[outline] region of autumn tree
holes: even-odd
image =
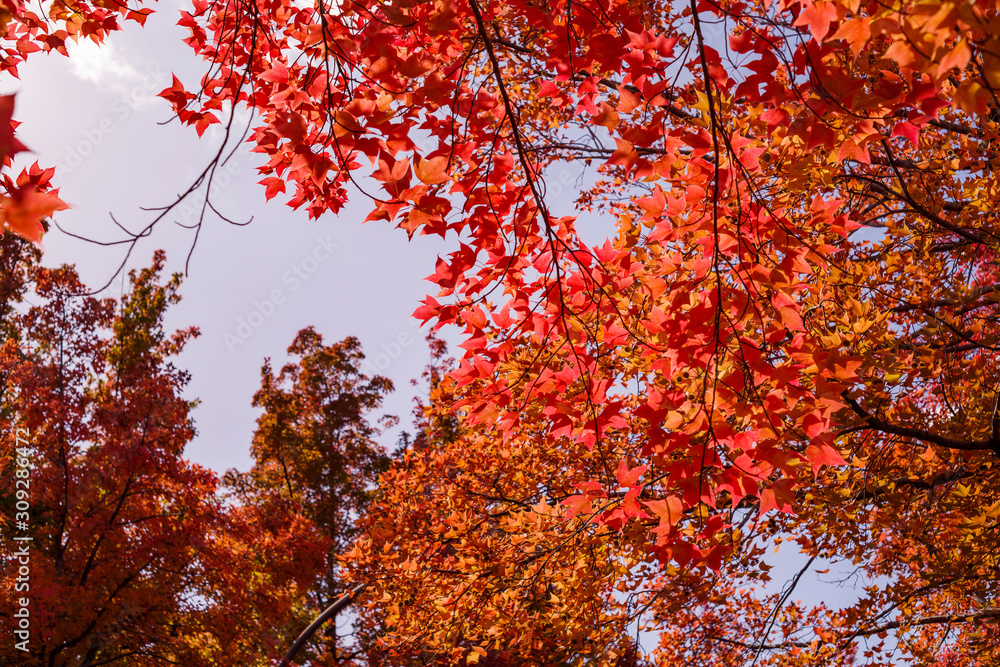
[[[303,512],[277,495],[258,489],[235,494],[223,484],[219,499],[226,503],[226,512],[216,527],[207,527],[203,546],[191,556],[197,561],[199,575],[193,589],[200,603],[177,617],[184,627],[182,663],[196,667],[235,664],[257,667],[272,667],[287,650],[290,642],[315,613],[312,600],[317,583],[324,581],[329,565],[327,555],[329,540]]]
[[[130,273],[130,290],[119,300],[90,297],[72,267],[39,268],[37,248],[10,234],[0,241],[0,293],[5,314],[0,362],[0,414],[5,434],[0,459],[4,474],[15,480],[15,466],[26,467],[27,519],[16,512],[17,489],[8,485],[2,494],[4,542],[21,546],[11,538],[29,536],[26,557],[17,549],[4,549],[0,606],[9,639],[13,612],[28,602],[30,634],[23,653],[8,640],[0,653],[3,664],[83,666],[103,664],[272,665],[312,609],[302,604],[328,563],[325,547],[329,541],[302,512],[275,504],[236,505],[226,502],[214,473],[183,459],[183,450],[194,434],[190,402],[181,395],[189,377],[171,361],[198,332],[193,327],[168,335],[161,325],[167,308],[178,301],[179,275],[161,281],[165,258],[158,252],[151,267]],[[30,574],[20,574],[25,557]]]
[[[14,319],[17,308],[22,307],[24,297],[30,281],[28,274],[31,267],[38,263],[41,254],[37,247],[17,236],[12,235],[0,241],[0,275],[5,276],[0,288],[0,325],[3,329],[0,338],[5,339],[18,336],[18,331]]]
[[[391,381],[382,376],[368,377],[360,370],[364,358],[359,341],[353,337],[325,346],[321,335],[310,327],[299,332],[287,352],[294,358],[276,374],[268,360],[261,372],[261,386],[254,398],[253,406],[262,408],[251,448],[254,464],[249,473],[229,472],[223,481],[235,492],[234,501],[263,515],[292,515],[309,522],[316,533],[316,545],[298,544],[297,548],[323,547],[323,556],[309,571],[313,579],[298,604],[298,618],[304,621],[290,631],[285,648],[310,619],[342,596],[351,587],[342,580],[337,558],[345,553],[359,532],[354,523],[366,514],[378,475],[388,466],[386,450],[376,439],[382,429],[395,423],[394,417],[375,417],[385,396],[393,389]],[[317,640],[303,650],[300,659],[308,657],[313,664],[346,664],[364,649],[364,637],[345,638],[339,635],[334,617]]]
[[[203,533],[216,522],[215,477],[211,472],[185,461],[180,454],[193,434],[188,402],[181,394],[188,376],[169,361],[198,331],[190,328],[168,335],[162,329],[163,310],[177,299],[178,276],[160,283],[164,257],[158,253],[152,267],[130,274],[130,292],[119,302],[87,296],[73,269],[15,268],[2,276],[8,309],[6,325],[13,330],[0,347],[0,376],[4,381],[1,415],[5,435],[20,429],[29,434],[16,453],[28,462],[29,520],[18,523],[18,535],[30,534],[28,587],[15,588],[19,560],[6,556],[3,569],[3,614],[10,622],[16,598],[28,598],[31,623],[30,653],[16,653],[7,642],[4,654],[38,665],[88,665],[127,661],[146,664],[171,659],[179,612],[193,604],[189,596],[195,574],[193,554],[201,547]],[[5,258],[21,249],[21,263],[32,255],[26,244],[10,237],[3,240]],[[4,438],[4,473],[13,480],[13,436]],[[14,488],[4,488],[5,518],[14,517]],[[33,307],[11,307],[29,287],[32,291]],[[10,545],[16,524],[6,524],[4,539]]]
[[[688,3],[587,0],[560,5],[472,0],[324,3],[197,0],[179,21],[209,69],[197,85],[176,80],[162,95],[198,133],[219,122],[229,142],[238,106],[255,111],[251,140],[260,155],[266,192],[316,216],[341,210],[352,185],[373,195],[369,218],[451,240],[455,251],[439,261],[431,280],[440,288],[416,313],[421,320],[464,330],[466,356],[429,409],[450,414],[463,425],[456,443],[386,473],[386,517],[369,527],[346,566],[391,617],[383,646],[430,646],[447,660],[475,662],[502,644],[531,659],[618,661],[634,623],[660,637],[650,659],[661,662],[846,664],[996,660],[996,457],[1000,451],[996,181],[1000,8],[994,0],[692,0]],[[850,560],[875,581],[849,609],[832,609],[758,591],[767,571],[763,547],[792,534],[808,558]],[[102,35],[116,22],[88,23],[101,9],[81,4],[79,12],[52,18]],[[11,35],[58,49],[60,36],[21,21]],[[562,172],[587,176],[572,202],[553,194]],[[578,230],[598,222],[608,239],[589,243]]]
[[[439,261],[432,279],[441,289],[416,312],[420,319],[464,328],[466,353],[447,401],[468,428],[468,438],[426,465],[391,473],[407,515],[395,514],[362,541],[357,576],[384,582],[371,592],[399,616],[393,641],[427,640],[465,660],[469,638],[547,653],[529,602],[551,595],[565,602],[564,631],[596,660],[611,661],[633,620],[661,634],[659,661],[880,662],[883,648],[925,663],[944,647],[969,659],[992,652],[994,458],[999,450],[997,334],[996,55],[1000,26],[995,2],[864,2],[849,0],[659,3],[595,0],[556,6],[460,1],[307,5],[200,2],[180,21],[212,68],[194,93],[178,81],[164,93],[183,122],[203,128],[230,105],[246,104],[261,115],[252,141],[267,158],[264,184],[274,197],[290,185],[289,203],[319,215],[342,207],[350,181],[381,184],[369,218],[452,239],[456,251]],[[758,545],[791,532],[809,556],[851,559],[879,581],[852,610],[799,609],[788,596],[758,600],[748,591],[766,576]],[[594,170],[573,206],[546,194],[553,176],[576,165]],[[576,227],[590,219],[614,228],[604,243],[586,243]],[[440,487],[430,505],[420,493]]]
[[[428,336],[431,360],[417,385],[428,391],[427,398],[416,399],[414,436],[404,438],[395,455],[393,467],[382,476],[377,499],[359,524],[365,529],[354,550],[343,558],[354,581],[369,581],[370,591],[355,606],[359,624],[368,629],[368,664],[407,667],[441,665],[470,661],[489,667],[509,667],[545,664],[570,664],[586,658],[600,640],[598,628],[582,629],[574,623],[558,593],[562,576],[507,576],[527,571],[521,566],[500,564],[515,554],[496,551],[499,537],[515,525],[509,513],[493,511],[504,501],[504,469],[517,478],[509,488],[512,497],[552,470],[518,458],[517,454],[477,440],[447,406],[454,397],[454,385],[447,375],[455,367],[444,341]],[[612,665],[646,665],[637,651],[637,639],[626,631],[617,636],[615,646],[603,646]],[[503,585],[510,604],[498,615],[481,591]],[[530,562],[541,541],[536,536],[520,555]],[[427,622],[429,617],[445,621],[446,642],[436,636],[437,624]],[[599,554],[588,562],[596,579],[604,567]],[[509,629],[526,626],[528,636],[520,640]],[[364,571],[370,557],[379,563],[375,573]],[[483,642],[478,629],[485,628],[494,641]],[[378,597],[383,587],[391,587],[394,593]],[[538,574],[558,571],[562,563]]]

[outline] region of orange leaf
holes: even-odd
[[[661,525],[667,525],[672,526],[676,524],[682,516],[683,506],[681,500],[676,496],[668,496],[667,498],[660,500],[643,501],[643,503],[661,519]]]
[[[592,118],[592,124],[606,127],[609,131],[613,131],[618,125],[620,121],[619,113],[607,103],[603,103],[600,108],[600,112]]]
[[[41,220],[59,210],[64,210],[69,207],[55,194],[38,192],[33,186],[27,186],[21,190],[12,192],[12,196],[0,198],[0,217],[5,226],[10,228],[15,233],[37,244],[41,242],[43,231]]]
[[[446,170],[448,165],[448,156],[440,156],[429,159],[422,159],[418,157],[415,166],[415,174],[420,181],[427,185],[432,185],[444,182],[450,179]]]
[[[871,163],[867,149],[861,146],[853,140],[849,139],[842,144],[838,153],[838,161],[842,162],[848,159],[853,159],[860,163],[867,164]]]
[[[870,17],[860,17],[847,20],[842,23],[837,31],[832,35],[832,39],[842,39],[847,42],[849,48],[854,56],[857,57],[867,44],[871,37]]]
[[[946,55],[942,58],[939,66],[938,75],[940,77],[946,76],[952,68],[958,69],[960,71],[964,70],[970,59],[972,54],[970,49],[965,40],[962,40]]]

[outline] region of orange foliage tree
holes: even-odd
[[[189,594],[198,574],[195,555],[218,518],[214,474],[181,459],[181,451],[194,432],[188,416],[190,405],[180,394],[188,376],[168,362],[197,331],[189,328],[168,337],[160,328],[164,309],[175,299],[179,277],[159,284],[164,257],[158,254],[151,268],[131,274],[131,291],[119,303],[87,297],[73,269],[18,268],[2,276],[7,331],[0,352],[4,440],[3,469],[9,480],[15,478],[15,459],[21,484],[4,486],[5,541],[20,548],[2,562],[4,630],[16,611],[28,610],[30,635],[18,651],[7,641],[2,652],[19,664],[78,665],[130,660],[151,662],[171,656],[179,614],[191,605]],[[25,261],[32,254],[26,244],[12,237],[3,241],[4,252]],[[29,287],[35,304],[29,308],[12,308]],[[17,535],[30,537],[30,542],[10,542]]]
[[[364,358],[359,341],[352,337],[324,346],[322,336],[310,327],[299,332],[287,352],[294,357],[275,374],[268,360],[262,369],[261,387],[254,397],[254,406],[263,408],[251,447],[254,465],[246,474],[231,470],[223,479],[243,511],[255,511],[263,516],[292,516],[309,525],[316,535],[314,541],[283,544],[292,563],[297,561],[305,580],[295,603],[297,624],[286,627],[281,654],[311,619],[348,592],[336,558],[347,550],[359,532],[354,522],[367,513],[377,477],[388,466],[388,457],[376,438],[383,428],[395,424],[394,417],[371,418],[393,387],[391,381],[381,376],[367,377],[360,369]],[[354,664],[372,643],[362,626],[342,635],[335,616],[317,637],[297,657],[313,664]],[[255,549],[255,535],[246,540],[247,549]]]
[[[219,121],[228,105],[246,104],[261,114],[252,141],[269,160],[262,169],[269,196],[291,187],[289,203],[316,215],[342,207],[350,180],[376,192],[370,218],[455,240],[431,278],[441,289],[415,313],[422,320],[463,327],[467,354],[431,408],[456,414],[465,430],[453,444],[413,455],[384,478],[385,517],[371,525],[349,564],[391,619],[386,645],[420,645],[450,661],[492,659],[492,651],[511,651],[511,659],[615,662],[628,652],[635,625],[660,635],[647,659],[662,662],[880,662],[901,654],[926,663],[946,649],[966,660],[992,659],[997,488],[991,470],[1000,446],[998,406],[996,161],[998,8],[994,2],[745,1],[672,3],[595,0],[543,7],[531,2],[358,2],[312,6],[203,1],[180,21],[212,68],[194,93],[177,81],[164,94],[187,124]],[[850,560],[874,582],[846,609],[802,603],[792,593],[764,596],[762,546],[791,535],[808,557]],[[571,204],[548,193],[560,170],[589,167],[588,185]],[[577,229],[587,219],[615,228],[605,242],[587,243]]]
[[[664,664],[869,664],[997,661],[996,532],[1000,493],[993,470],[1000,449],[996,160],[1000,123],[1000,8],[994,0],[692,0],[685,2],[582,0],[549,6],[530,1],[422,0],[293,3],[282,0],[196,0],[180,21],[210,70],[192,91],[177,79],[163,94],[186,125],[232,127],[239,105],[256,111],[251,143],[268,160],[261,168],[267,193],[317,216],[343,207],[351,182],[372,195],[370,219],[453,240],[455,251],[439,261],[431,280],[441,289],[415,313],[421,320],[463,329],[465,359],[435,391],[428,412],[460,426],[434,447],[412,451],[383,478],[383,518],[370,520],[345,566],[384,622],[383,649],[445,661],[633,662],[636,631],[647,660]],[[794,587],[766,596],[766,546],[792,537],[808,559],[849,561],[871,580],[856,602],[837,608],[801,600]],[[573,168],[587,184],[571,203],[546,186]],[[587,243],[578,230],[593,220],[612,230],[604,241]]]

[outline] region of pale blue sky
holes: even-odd
[[[433,272],[436,255],[447,250],[440,237],[419,237],[408,243],[405,233],[384,223],[360,224],[368,211],[361,196],[337,217],[329,214],[313,222],[275,200],[267,204],[255,168],[262,156],[239,152],[213,190],[212,202],[235,221],[255,217],[251,225],[238,227],[208,216],[181,291],[185,300],[170,311],[168,326],[199,325],[203,336],[191,343],[178,363],[193,374],[188,396],[203,401],[194,414],[199,434],[187,451],[187,457],[218,470],[249,465],[248,449],[256,414],[250,404],[265,356],[283,364],[287,347],[300,327],[314,325],[330,343],[351,334],[360,338],[374,369],[396,382],[397,390],[386,406],[408,425],[414,391],[408,380],[419,375],[428,358],[423,331],[410,316],[432,285],[422,279]],[[154,95],[170,84],[171,71],[193,85],[202,70],[192,51],[181,42],[185,32],[175,26],[178,2],[162,2],[143,30],[134,27],[112,37],[108,46],[76,48],[71,59],[56,55],[32,57],[21,69],[21,81],[0,80],[0,92],[17,92],[15,118],[23,123],[18,134],[42,166],[60,165],[54,180],[72,209],[58,214],[57,223],[73,233],[104,240],[122,238],[108,214],[135,230],[153,218],[139,207],[161,206],[186,188],[217,150],[222,134],[213,126],[200,141],[192,128],[157,124],[170,118],[169,104]],[[96,287],[106,282],[124,255],[123,247],[105,248],[75,240],[54,230],[45,237],[44,264],[75,263],[87,284]],[[155,249],[166,249],[170,271],[182,271],[193,233],[165,220],[137,248],[128,266],[147,266]],[[194,206],[173,216],[183,222],[194,221]],[[391,446],[399,429],[383,438]],[[109,290],[120,294],[120,278]]]

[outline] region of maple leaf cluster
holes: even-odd
[[[72,0],[39,5],[38,10],[19,0],[6,0],[0,4],[0,73],[19,78],[18,68],[31,54],[55,52],[67,55],[66,40],[78,41],[84,39],[99,44],[110,34],[122,28],[122,21],[130,20],[143,26],[152,9],[139,7],[133,8],[124,3],[89,2],[85,0]],[[53,168],[41,169],[37,162],[14,177],[7,173],[0,173],[0,236],[7,230],[40,244],[46,228],[42,222],[53,213],[68,208],[58,195],[58,188],[52,188],[50,182],[54,172]],[[0,96],[0,167],[8,169],[15,154],[28,150],[14,135],[19,122],[12,120],[15,95]]]
[[[58,197],[58,189],[51,189],[50,182],[55,169],[41,169],[37,162],[24,170],[13,180],[8,173],[0,173],[0,187],[6,194],[0,195],[0,237],[7,229],[40,245],[44,231],[43,220],[55,212],[69,207]],[[10,167],[13,156],[28,149],[14,136],[17,122],[12,120],[14,105],[14,95],[0,96],[0,166]]]
[[[996,191],[998,6],[993,2],[798,0],[670,3],[598,0],[560,4],[408,1],[335,5],[202,3],[182,18],[191,46],[212,64],[197,93],[167,93],[193,125],[228,105],[246,104],[260,115],[250,143],[268,159],[261,169],[269,197],[293,186],[287,202],[316,216],[343,207],[351,181],[363,191],[378,183],[369,218],[452,240],[454,248],[429,279],[440,288],[414,314],[427,323],[460,327],[465,351],[443,400],[465,430],[455,443],[414,457],[386,478],[387,507],[411,509],[374,522],[355,555],[357,578],[387,582],[376,589],[392,618],[386,644],[435,646],[448,661],[477,660],[514,645],[539,658],[574,649],[610,662],[626,652],[629,622],[661,632],[653,659],[669,664],[740,652],[764,661],[876,661],[897,650],[925,660],[941,645],[976,656],[994,616],[990,540],[992,518],[958,500],[971,496],[992,507],[992,458],[1000,453]],[[848,559],[893,585],[874,586],[848,611],[761,597],[751,584],[767,569],[754,540],[777,540],[794,531],[808,557]],[[574,167],[591,180],[572,203],[547,194],[556,173]],[[928,544],[914,493],[941,513]],[[588,243],[580,230],[593,219],[615,229],[605,242]],[[672,633],[703,626],[696,648]],[[892,633],[897,644],[868,642]]]
[[[454,243],[429,279],[437,288],[414,314],[425,323],[462,330],[464,357],[435,384],[422,435],[381,478],[378,502],[339,567],[369,598],[359,623],[377,631],[379,659],[451,663],[861,664],[981,662],[997,660],[996,456],[1000,456],[1000,279],[997,154],[1000,137],[1000,6],[993,0],[693,0],[686,2],[591,0],[544,6],[532,1],[428,0],[325,2],[198,0],[179,19],[209,70],[192,91],[178,79],[161,94],[199,135],[241,106],[254,111],[250,143],[261,156],[264,191],[315,217],[342,209],[352,188],[373,194],[369,218]],[[814,563],[849,562],[871,582],[844,608],[804,601],[792,593]],[[315,462],[310,383],[293,371],[290,387],[264,397],[287,415],[276,423]],[[764,547],[792,538],[809,563],[781,594],[763,592],[770,575]],[[84,4],[51,19],[100,38],[128,11]],[[15,6],[7,20],[8,41],[59,50],[59,36]],[[31,211],[5,217],[24,230],[53,202],[11,195],[3,204]],[[553,192],[564,173],[583,174],[573,202]],[[273,451],[259,474],[307,483],[308,471],[279,474]],[[635,628],[658,634],[656,647],[637,651]],[[613,231],[598,242],[585,231],[596,222]]]

